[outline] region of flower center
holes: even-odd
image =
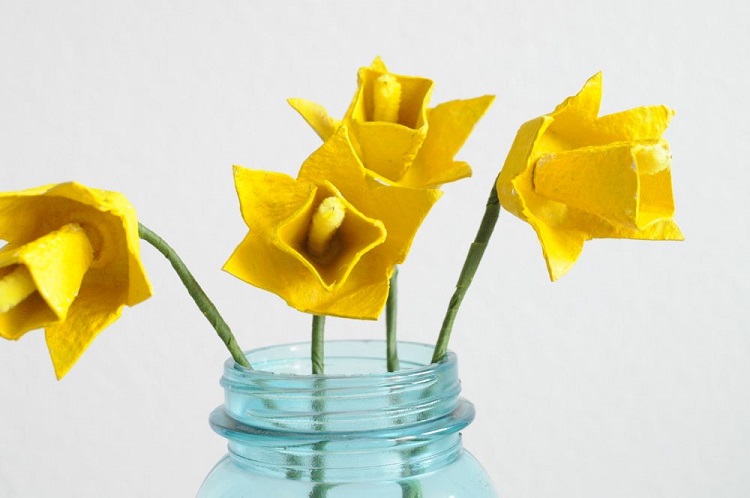
[[[18,265],[12,271],[0,279],[0,313],[4,313],[13,308],[37,290],[33,279],[25,265]]]
[[[336,197],[332,196],[326,198],[322,201],[313,215],[307,238],[307,249],[310,254],[324,263],[329,261],[335,257],[337,251],[332,243],[332,239],[343,222],[345,217],[346,209],[342,201]]]
[[[399,110],[401,102],[401,85],[395,77],[389,74],[383,74],[374,80],[373,91],[373,120],[397,123],[399,120]]]

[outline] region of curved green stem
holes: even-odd
[[[139,237],[153,246],[169,261],[201,312],[214,328],[236,362],[246,368],[252,368],[237,342],[230,328],[179,256],[161,237],[140,223],[138,223]]]
[[[397,371],[400,367],[397,348],[397,316],[398,294],[398,267],[395,267],[393,274],[390,280],[389,293],[386,305],[386,331],[387,353],[387,368],[389,372]]]
[[[433,363],[441,360],[446,353],[456,314],[471,283],[480,263],[499,216],[500,206],[494,182],[486,205],[486,209],[474,241],[469,250],[447,310],[435,348],[432,359]]]

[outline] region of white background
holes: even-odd
[[[380,54],[393,71],[435,79],[434,103],[492,93],[498,98],[459,155],[474,166],[474,178],[445,186],[446,193],[428,217],[401,272],[401,338],[432,343],[487,194],[521,122],[548,112],[598,70],[604,70],[603,113],[663,102],[678,111],[666,136],[672,145],[676,217],[688,240],[681,242],[590,241],[572,272],[550,284],[535,234],[529,226],[505,212],[459,317],[451,346],[459,355],[465,395],[478,406],[478,418],[465,432],[465,444],[487,468],[503,498],[750,497],[750,338],[748,334],[748,182],[748,3],[737,1],[517,2],[395,2],[105,1],[45,2],[0,0],[0,190],[7,191],[70,180],[125,193],[136,207],[142,220],[176,247],[233,326],[243,348],[307,339],[310,320],[274,296],[248,286],[219,269],[246,231],[233,188],[231,164],[293,173],[320,141],[285,101],[286,97],[305,97],[324,104],[336,116],[342,115],[356,87],[356,70]],[[224,453],[225,441],[209,429],[206,417],[224,396],[217,382],[226,353],[161,256],[146,245],[141,250],[156,293],[100,335],[63,382],[56,382],[40,330],[0,346],[0,497],[192,497],[210,468]],[[329,338],[380,337],[383,325],[330,319]]]

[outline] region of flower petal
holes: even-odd
[[[314,198],[316,187],[310,182],[298,182],[290,176],[279,173],[248,169],[240,166],[234,166],[235,187],[240,201],[241,212],[246,223],[252,230],[267,234],[273,233],[278,225],[291,217]]]
[[[576,95],[568,97],[560,104],[555,109],[550,115],[553,119],[563,121],[566,125],[571,124],[575,127],[578,121],[586,121],[596,119],[599,111],[602,94],[602,73],[598,72],[587,80],[581,89]]]
[[[544,155],[536,163],[533,174],[534,190],[538,195],[607,219],[611,222],[636,229],[639,220],[638,205],[639,181],[633,150],[630,144],[620,142],[612,145],[588,147]]]
[[[323,141],[329,138],[340,125],[342,122],[331,117],[323,106],[305,99],[291,98],[287,101],[305,120],[315,131]]]
[[[388,72],[387,66],[386,66],[384,62],[380,56],[376,56],[373,61],[369,67],[371,70],[380,72],[384,73]]]
[[[277,294],[286,300],[291,306],[290,297],[294,294],[293,290],[297,287],[308,287],[320,286],[315,276],[296,258],[287,252],[281,251],[258,234],[251,231],[237,247],[224,265],[223,270],[252,285]]]
[[[365,167],[378,175],[395,182],[401,179],[412,163],[425,138],[427,130],[426,126],[416,129],[412,129],[396,123],[382,122],[368,122],[351,121],[351,134],[356,137],[362,162]]]
[[[393,266],[384,266],[383,261],[376,258],[376,251],[371,251],[364,256],[347,280],[337,291],[320,297],[316,305],[321,314],[346,318],[364,319],[375,320],[380,316],[387,300],[389,289],[389,281],[393,271]]]
[[[555,281],[570,270],[582,252],[583,246],[586,239],[583,232],[568,230],[560,230],[547,224],[540,220],[535,220],[532,225],[537,233],[539,240],[541,244],[550,279]]]
[[[456,100],[444,103],[428,110],[427,118],[429,125],[426,137],[411,166],[397,184],[417,188],[436,187],[471,175],[471,170],[466,163],[454,162],[453,159],[465,142],[476,124],[492,103],[495,97],[489,95],[466,100]]]
[[[58,380],[64,377],[95,338],[101,331],[115,321],[121,314],[123,306],[118,296],[109,289],[84,285],[79,296],[69,310],[66,320],[55,323],[46,327],[45,332],[46,341]]]
[[[386,227],[388,235],[383,245],[376,248],[373,252],[380,254],[393,265],[403,263],[409,251],[416,232],[434,204],[442,195],[442,191],[435,189],[412,189],[399,187],[379,185],[373,185],[367,204],[363,199],[352,198],[362,207],[363,212],[382,221]],[[369,180],[374,184],[375,180]]]
[[[19,246],[36,238],[44,233],[38,226],[37,220],[37,197],[44,195],[52,186],[44,186],[17,192],[8,192],[0,193],[0,240],[13,241]]]
[[[71,305],[78,294],[83,278],[92,263],[93,255],[90,243],[84,231],[77,225],[71,224],[37,239],[15,250],[0,250],[0,269],[12,265],[25,265],[35,283],[36,290],[44,300],[46,304],[59,320],[64,320]]]
[[[0,313],[0,337],[12,340],[17,340],[29,331],[35,330],[56,322],[58,318],[54,311],[51,310],[40,294],[34,293],[16,306],[4,313]]]
[[[651,140],[659,140],[667,128],[675,112],[666,105],[641,107],[603,116],[597,119],[596,125],[604,139],[610,141],[626,141],[635,142]]]
[[[562,150],[587,146],[604,144],[609,141],[601,136],[601,132],[596,125],[602,92],[602,73],[597,73],[588,80],[577,94],[566,99],[548,116],[554,119],[541,146],[547,150]]]
[[[333,136],[311,154],[303,163],[298,174],[298,180],[309,183],[320,182],[324,180],[332,181],[345,198],[349,199],[362,197],[367,192],[366,172],[350,142],[346,126],[341,126]]]
[[[540,141],[553,119],[546,115],[523,124],[519,129],[497,180],[496,185],[500,202],[503,208],[524,220],[528,220],[528,210],[526,206],[525,199],[530,196],[534,196],[532,171],[534,163],[539,156],[535,152],[535,145]]]

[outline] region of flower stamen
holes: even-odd
[[[25,265],[17,265],[15,269],[0,279],[0,313],[5,313],[12,309],[36,291],[36,286],[34,280]]]
[[[345,217],[346,209],[343,202],[339,198],[331,196],[326,198],[322,201],[313,215],[312,220],[308,234],[307,245],[308,251],[313,257],[327,259],[331,254],[331,242],[334,235],[342,224]]]
[[[374,80],[373,97],[373,121],[380,121],[397,123],[399,119],[399,111],[401,100],[401,86],[396,77],[389,74],[383,74]]]

